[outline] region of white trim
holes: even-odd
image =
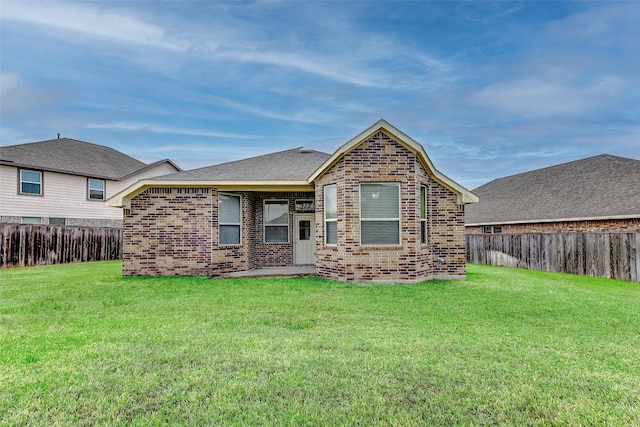
[[[228,247],[231,246],[242,246],[243,235],[242,231],[243,217],[242,213],[243,211],[243,199],[242,195],[229,193],[224,193],[220,192],[222,193],[218,193],[218,246]],[[237,223],[221,223],[220,218],[220,196],[223,195],[229,197],[235,197],[239,198],[240,212],[240,222],[236,224]],[[220,243],[220,225],[229,226],[239,226],[239,243]]]
[[[401,182],[393,181],[368,181],[364,182],[360,182],[358,187],[359,191],[359,220],[360,222],[359,239],[360,246],[365,247],[387,247],[391,246],[396,247],[401,247],[403,239],[402,238],[402,195],[401,193],[402,189]],[[366,185],[368,184],[393,184],[397,185],[398,191],[398,218],[368,218],[364,220],[366,222],[373,221],[387,222],[398,221],[398,243],[372,244],[362,244],[362,224],[363,220],[362,213],[362,185]]]
[[[294,265],[315,265],[315,213],[301,213],[297,214],[293,213],[293,224],[294,228],[293,245]],[[309,219],[311,228],[310,234],[312,246],[314,249],[314,255],[312,264],[298,264],[297,259],[297,245],[299,241],[298,237],[299,235],[299,219]]]
[[[18,193],[21,195],[39,196],[43,196],[43,184],[44,176],[43,171],[39,170],[30,169],[24,168],[19,168],[19,182]],[[39,182],[31,181],[23,179],[22,174],[23,171],[28,172],[34,172],[39,174],[40,178]],[[22,183],[33,184],[37,184],[39,187],[39,193],[23,192],[22,189]]]
[[[384,120],[380,120],[353,138],[343,145],[308,178],[309,183],[313,182],[321,176],[347,153],[363,142],[369,139],[380,130],[403,145],[415,154],[425,168],[428,174],[435,180],[458,195],[461,203],[475,203],[479,201],[478,196],[459,184],[447,177],[436,169],[422,146],[417,142]]]
[[[289,208],[290,208],[288,199],[263,199],[263,244],[283,244],[291,242],[290,234],[290,217],[291,217]],[[270,242],[266,241],[266,227],[284,227],[284,225],[266,225],[266,208],[267,202],[282,203],[286,203],[287,207],[287,221],[286,225],[287,229],[287,241]]]
[[[87,200],[94,201],[103,201],[105,200],[106,192],[106,180],[99,178],[97,178],[87,177]],[[91,198],[91,189],[96,190],[102,191],[102,197],[98,199],[99,198]],[[94,187],[92,189],[91,185],[91,180],[96,181],[101,181],[102,183],[102,189],[98,189]]]
[[[323,187],[323,222],[324,234],[323,243],[325,246],[336,247],[337,245],[337,183],[328,184]],[[332,219],[327,219],[326,189],[330,187],[335,187],[336,193],[336,218]],[[327,240],[328,233],[327,230],[327,222],[336,222],[336,243],[328,243]]]
[[[183,188],[188,187],[211,188],[216,188],[222,191],[256,191],[303,192],[314,190],[314,185],[304,181],[226,181],[204,180],[172,180],[150,179],[142,179],[107,199],[105,203],[110,207],[127,208],[130,206],[130,200],[147,189],[156,187],[165,188]]]

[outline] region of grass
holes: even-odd
[[[119,261],[0,270],[0,425],[530,425],[640,425],[640,284],[586,277],[494,267],[470,265],[467,282],[434,282],[415,285],[378,285],[348,284],[314,278],[278,279],[121,278]]]

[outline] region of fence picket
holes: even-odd
[[[567,233],[557,232],[555,233],[531,233],[494,235],[470,234],[465,236],[467,251],[467,262],[561,272],[640,282],[640,232],[607,232]]]
[[[114,228],[101,228],[15,224],[0,224],[0,268],[34,265],[42,265],[83,261],[113,260],[121,258],[122,248],[122,230]]]

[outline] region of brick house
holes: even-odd
[[[300,148],[141,181],[106,201],[109,205],[123,208],[124,226],[123,275],[191,275],[220,276],[233,272],[273,266],[315,265],[318,276],[340,280],[378,282],[417,282],[434,279],[465,279],[464,217],[466,204],[477,202],[476,196],[435,169],[421,145],[385,121],[380,120],[331,154]]]
[[[466,213],[466,234],[554,232],[640,231],[640,160],[603,154],[591,157],[494,180],[473,190],[480,197],[480,202],[470,206]]]

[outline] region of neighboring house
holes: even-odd
[[[109,227],[122,227],[122,215],[104,203],[106,199],[141,179],[176,172],[182,170],[169,160],[146,164],[111,148],[67,138],[60,138],[45,141],[0,147],[0,223],[20,223]]]
[[[480,202],[469,207],[466,213],[466,232],[470,234],[489,233],[515,233],[569,231],[579,232],[598,231],[640,231],[640,161],[632,159],[603,154],[600,155],[494,180],[472,191],[480,197]]]
[[[340,280],[383,282],[417,282],[433,279],[465,279],[464,204],[477,202],[476,196],[435,169],[421,145],[382,119],[331,154],[300,148],[140,181],[106,201],[112,206],[124,208],[123,275],[189,275],[212,276],[270,266],[316,265],[317,275]]]

